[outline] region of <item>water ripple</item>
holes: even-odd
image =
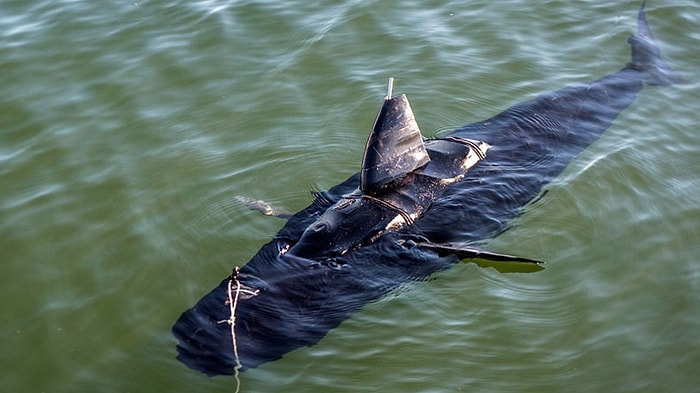
[[[490,1],[428,3],[261,1],[80,2],[76,1],[4,1],[0,18],[0,184],[0,242],[4,298],[3,333],[4,391],[184,390],[231,391],[231,379],[206,379],[177,363],[169,325],[235,265],[244,264],[285,222],[246,209],[232,198],[241,194],[295,211],[311,201],[311,191],[325,190],[358,170],[366,138],[389,76],[397,77],[397,90],[408,94],[421,127],[429,135],[492,116],[508,106],[569,83],[593,80],[628,62],[627,36],[634,29],[636,4],[511,2],[508,6]],[[597,144],[579,156],[502,235],[483,244],[489,249],[546,259],[548,268],[535,274],[502,274],[465,263],[421,283],[412,283],[354,315],[314,347],[301,350],[242,376],[244,391],[329,391],[341,386],[354,391],[691,391],[697,384],[698,351],[691,350],[698,329],[700,273],[696,262],[700,235],[698,111],[690,104],[699,98],[697,70],[698,4],[648,2],[649,18],[669,62],[686,76],[688,83],[670,88],[648,87]],[[42,378],[27,377],[41,369]]]

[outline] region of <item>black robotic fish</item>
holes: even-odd
[[[638,32],[630,37],[632,60],[620,70],[591,83],[556,90],[510,108],[492,118],[461,127],[443,138],[423,139],[405,95],[391,96],[391,83],[367,142],[361,171],[326,192],[319,193],[311,205],[290,217],[284,227],[244,266],[234,272],[178,319],[172,331],[178,339],[178,359],[192,368],[211,375],[228,374],[280,358],[289,351],[315,344],[354,312],[407,282],[423,279],[464,259],[488,260],[526,267],[522,271],[542,269],[537,260],[481,250],[472,245],[502,233],[506,224],[580,153],[606,130],[621,111],[632,103],[644,84],[668,85],[679,80],[660,56],[656,41],[648,26],[642,4],[638,18]]]

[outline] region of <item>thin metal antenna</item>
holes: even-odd
[[[394,78],[392,77],[389,78],[387,93],[387,99],[391,99],[392,95]]]

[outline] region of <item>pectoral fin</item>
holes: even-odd
[[[416,244],[420,247],[436,251],[440,255],[455,255],[462,260],[467,260],[476,264],[481,267],[492,267],[503,273],[509,273],[513,272],[526,273],[539,271],[544,269],[544,262],[538,260],[506,254],[498,253],[479,249],[460,244],[452,243],[443,243],[421,242]]]
[[[274,207],[269,203],[261,200],[257,200],[253,198],[247,196],[241,195],[233,195],[233,201],[242,205],[251,210],[258,211],[262,214],[268,216],[278,217],[279,218],[288,219],[292,217],[293,213],[281,208]]]

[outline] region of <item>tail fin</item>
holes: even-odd
[[[646,0],[644,0],[638,14],[638,31],[628,39],[632,49],[632,58],[629,66],[634,68],[643,70],[647,73],[646,82],[653,85],[669,85],[683,82],[682,77],[671,68],[661,57],[660,51],[655,37],[652,32],[646,19],[645,8]]]

